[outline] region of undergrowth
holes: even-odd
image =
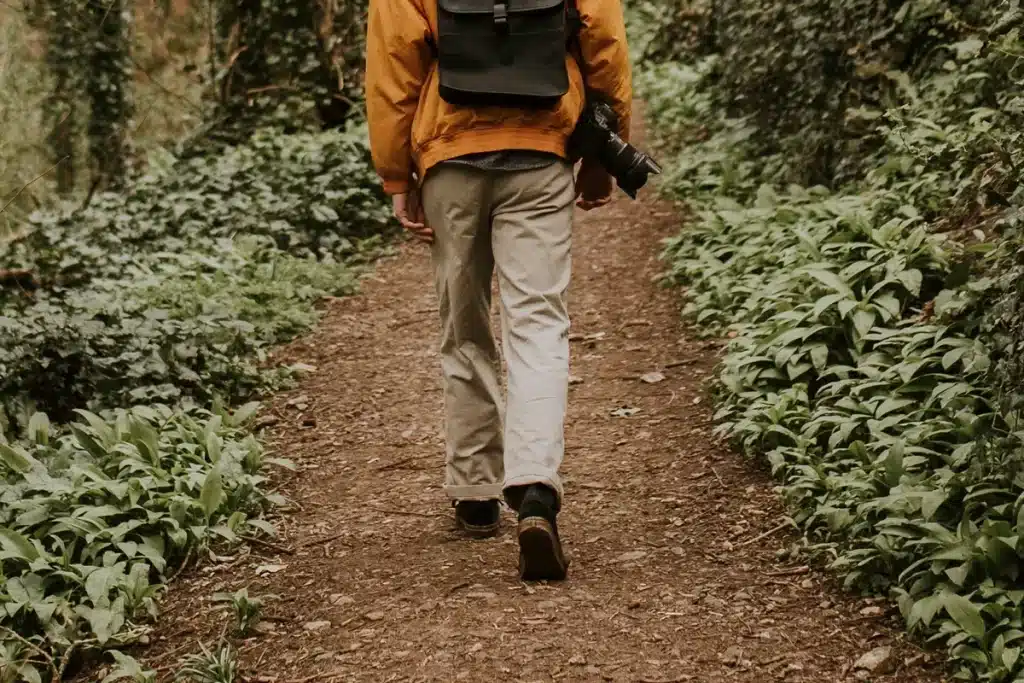
[[[27,223],[29,229],[0,245],[0,448],[0,682],[58,680],[106,650],[131,644],[150,629],[166,579],[211,548],[220,553],[252,536],[274,532],[261,517],[277,499],[267,491],[264,450],[245,427],[256,407],[206,410],[204,406],[237,406],[280,386],[299,369],[277,367],[268,356],[269,347],[294,337],[316,323],[320,299],[353,293],[360,271],[385,245],[388,214],[371,167],[363,128],[287,135],[271,130],[256,131],[245,144],[209,157],[165,158],[124,192],[97,194],[86,207],[67,212],[36,212]],[[110,680],[152,680],[152,673],[119,652]],[[235,671],[233,654],[225,650],[210,655],[220,676]],[[209,664],[199,656],[182,670],[194,679]],[[238,628],[245,631],[259,615],[250,608]]]
[[[694,218],[666,247],[667,278],[684,290],[685,316],[707,333],[731,336],[715,389],[721,433],[746,453],[768,461],[811,551],[824,559],[856,590],[887,595],[897,602],[909,629],[946,647],[958,678],[997,682],[1024,680],[1024,576],[1024,475],[1019,386],[1011,380],[1021,352],[1019,308],[1022,140],[1020,88],[1015,85],[1024,45],[1001,11],[988,30],[956,21],[955,14],[921,15],[942,28],[931,35],[950,41],[929,53],[941,66],[888,74],[898,88],[874,99],[863,94],[843,111],[842,146],[848,157],[836,161],[832,187],[795,185],[790,180],[806,176],[808,160],[792,152],[801,139],[762,129],[765,118],[722,105],[733,92],[720,55],[696,39],[687,51],[665,54],[652,42],[639,81],[664,151],[674,157],[662,191],[692,206]],[[657,39],[650,22],[678,14],[649,5],[635,21],[649,42]]]

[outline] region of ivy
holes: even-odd
[[[158,402],[207,404],[216,395],[237,403],[283,381],[282,373],[261,366],[267,347],[297,334],[317,320],[313,305],[324,294],[345,294],[354,288],[354,270],[377,245],[389,218],[371,166],[362,128],[289,136],[272,131],[257,131],[244,146],[226,150],[218,157],[171,160],[163,170],[154,169],[123,193],[99,193],[86,209],[62,214],[37,214],[23,236],[0,247],[0,261],[28,274],[35,288],[0,287],[0,390],[10,422],[17,428],[36,409],[62,422],[78,408],[100,409]]]
[[[80,0],[41,0],[40,7],[46,3],[48,24],[47,62],[54,79],[50,98],[47,104],[47,112],[50,123],[49,143],[52,153],[58,193],[65,196],[74,191],[78,163],[77,144],[81,123],[81,103],[78,94],[81,90],[83,75],[80,71],[83,15],[84,9]]]
[[[131,85],[133,76],[131,56],[131,36],[132,14],[131,3],[127,0],[87,0],[86,9],[91,48],[88,54],[85,94],[90,106],[90,118],[87,130],[90,157],[93,167],[93,184],[114,188],[122,185],[126,179],[129,154],[129,125],[133,110]]]

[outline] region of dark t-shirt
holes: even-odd
[[[560,157],[552,153],[533,150],[502,150],[493,152],[476,153],[462,156],[443,162],[447,164],[465,165],[488,171],[519,171],[540,169],[558,161]]]

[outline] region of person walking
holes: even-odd
[[[584,157],[576,176],[568,142],[589,98],[600,98],[615,111],[619,136],[628,141],[631,116],[632,84],[621,0],[369,0],[365,91],[372,157],[397,219],[415,238],[431,244],[440,316],[446,440],[445,492],[453,502],[457,527],[473,537],[488,537],[498,533],[501,497],[518,513],[519,567],[522,580],[562,580],[569,564],[556,525],[564,494],[560,478],[569,372],[569,320],[566,297],[571,267],[570,250],[574,203],[586,211],[609,203],[613,178],[596,162]],[[503,350],[507,366],[506,401],[502,403],[499,353],[490,324],[491,281],[497,270]]]

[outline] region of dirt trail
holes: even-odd
[[[573,291],[573,371],[565,468],[567,503],[561,522],[572,561],[570,580],[561,585],[524,585],[517,580],[514,517],[507,512],[501,537],[484,541],[460,540],[442,490],[441,400],[435,312],[427,249],[409,244],[379,266],[359,297],[334,301],[317,333],[282,351],[282,357],[318,368],[300,388],[277,400],[272,442],[278,454],[296,461],[301,469],[284,487],[299,508],[280,522],[279,548],[257,545],[250,554],[201,571],[171,591],[161,637],[151,650],[150,664],[169,664],[200,640],[210,643],[229,620],[209,602],[213,592],[249,586],[250,594],[281,596],[269,604],[265,633],[239,643],[246,681],[770,681],[825,682],[855,680],[852,662],[870,649],[891,644],[898,670],[875,681],[939,681],[926,656],[906,644],[883,609],[845,596],[817,573],[774,557],[793,538],[778,527],[782,512],[765,473],[715,440],[703,387],[712,372],[718,345],[697,340],[678,320],[678,294],[657,286],[659,240],[678,229],[671,208],[648,197],[635,203],[622,198],[606,209],[577,217]],[[648,385],[639,376],[661,371],[666,379]]]

